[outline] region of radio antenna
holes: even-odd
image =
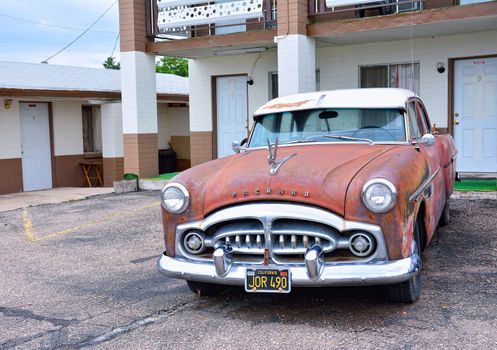
[[[411,91],[415,92],[414,87],[415,82],[414,69],[413,47],[413,18],[414,2],[415,1],[411,0],[410,22],[410,48],[411,68]]]

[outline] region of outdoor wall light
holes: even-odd
[[[247,84],[251,86],[254,84],[254,81],[252,77],[248,76],[247,79]]]
[[[443,73],[445,72],[445,67],[443,62],[439,61],[438,63],[437,61],[436,67],[437,71],[442,74]]]
[[[5,99],[4,102],[4,108],[6,109],[10,109],[12,105],[13,100],[11,99]]]

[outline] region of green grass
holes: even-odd
[[[158,176],[150,178],[145,179],[147,180],[160,181],[166,180],[170,180],[180,172],[175,172],[173,173],[169,173],[161,174]]]
[[[462,182],[455,182],[454,190],[463,192],[468,191],[475,191],[482,192],[497,191],[497,179],[463,179]]]

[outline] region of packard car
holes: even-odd
[[[176,176],[161,192],[165,250],[158,261],[158,270],[165,275],[185,279],[192,292],[208,295],[218,294],[230,286],[243,286],[248,293],[264,292],[287,293],[294,287],[383,285],[387,298],[399,302],[413,302],[418,299],[421,289],[422,252],[433,237],[437,226],[449,223],[449,199],[453,190],[456,152],[451,135],[439,135],[431,124],[423,102],[411,91],[400,89],[351,89],[300,94],[271,100],[255,112],[253,128],[247,140],[232,143],[235,154],[196,166]]]

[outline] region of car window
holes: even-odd
[[[418,101],[416,105],[417,105],[417,110],[418,116],[420,121],[423,126],[424,132],[424,134],[432,132],[431,131],[431,125],[428,116],[424,107],[421,102]]]
[[[329,135],[351,138],[365,138],[377,142],[406,142],[404,118],[405,110],[395,109],[377,109],[343,108],[332,109],[328,108],[313,109],[273,113],[257,116],[251,137],[249,147],[259,147],[267,145],[267,138],[273,143],[277,136],[280,143],[317,142],[344,142],[339,138],[330,138]]]
[[[409,104],[408,102],[408,115],[410,131],[411,140],[420,138],[421,136],[421,129],[419,125],[418,120],[417,114],[414,102],[410,102]]]

